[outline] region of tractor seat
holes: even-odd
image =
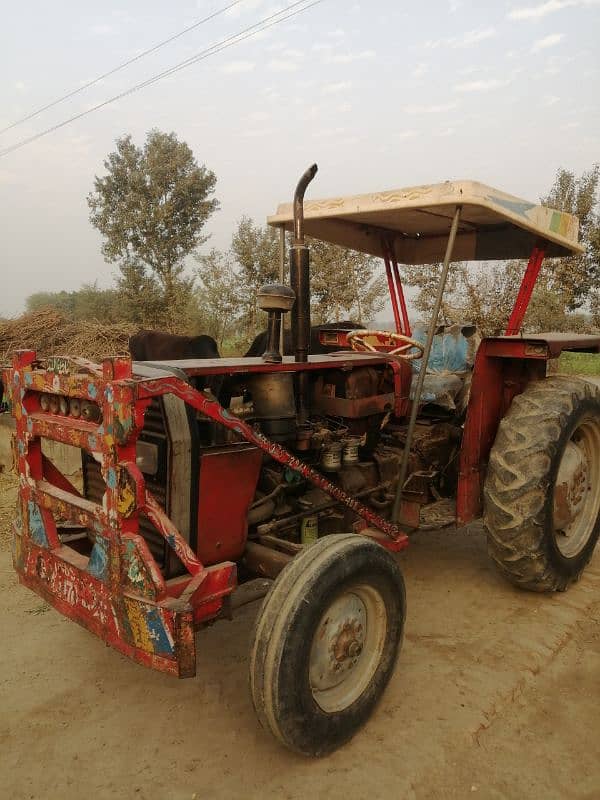
[[[441,410],[459,415],[465,410],[468,399],[471,375],[477,350],[481,337],[474,325],[467,323],[458,323],[449,325],[440,325],[435,334],[425,376],[421,401],[423,410],[435,412]],[[413,400],[419,371],[422,367],[422,360],[414,360],[412,364],[414,373],[409,397]],[[427,337],[427,326],[417,325],[411,337],[424,344]]]

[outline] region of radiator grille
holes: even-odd
[[[160,452],[164,455],[156,476],[145,475],[146,486],[163,510],[169,513],[168,483],[167,478],[169,471],[167,439],[163,405],[161,398],[153,398],[145,413],[144,428],[139,438],[160,446]],[[161,535],[147,518],[141,514],[139,526],[141,534],[146,541],[151,552],[165,576],[169,578],[170,566],[168,557],[170,549]],[[86,498],[101,505],[106,486],[101,473],[100,465],[88,452],[83,453],[83,463],[84,490]]]

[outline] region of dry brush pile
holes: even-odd
[[[9,320],[0,320],[0,363],[7,363],[10,359],[10,354],[17,349],[34,349],[38,356],[63,355],[83,357],[93,361],[98,361],[105,357],[128,354],[128,338],[138,330],[138,326],[130,323],[115,323],[108,325],[98,320],[73,320],[53,308],[46,308],[27,313]]]

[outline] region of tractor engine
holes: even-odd
[[[390,364],[380,364],[346,369],[313,370],[309,374],[309,414],[302,424],[297,418],[294,372],[253,373],[240,379],[230,412],[244,419],[271,439],[279,442],[344,490],[385,517],[392,507],[406,432],[405,420],[398,413],[394,391],[394,373]],[[351,530],[358,519],[351,510],[337,503],[324,491],[305,479],[296,471],[264,456],[258,480],[256,494],[248,513],[249,538],[272,535],[300,544],[315,536]],[[456,457],[460,446],[461,430],[460,425],[433,417],[418,424],[410,458],[406,495],[423,505],[451,493],[457,481]],[[402,411],[409,392],[413,370],[401,362],[399,381],[405,388]]]

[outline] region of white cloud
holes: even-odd
[[[410,105],[403,107],[404,113],[411,114],[432,114],[443,113],[454,109],[457,107],[457,103],[452,102],[452,103],[426,105]]]
[[[255,67],[255,63],[250,61],[240,60],[232,61],[224,65],[221,69],[221,71],[227,74],[235,74],[246,73],[252,71]]]
[[[321,129],[313,133],[312,136],[314,138],[330,138],[338,136],[346,132],[346,128],[342,127],[338,127],[336,128],[329,128]]]
[[[271,118],[271,114],[267,112],[259,111],[255,111],[248,115],[248,120],[255,122],[263,122]]]
[[[274,132],[272,128],[262,128],[260,129],[247,129],[241,132],[241,136],[248,138],[267,138],[272,137]]]
[[[563,130],[570,130],[575,129],[580,127],[581,123],[576,121],[572,121],[562,125],[561,128]]]
[[[419,133],[419,131],[410,129],[397,133],[395,138],[403,140],[416,137]]]
[[[226,15],[232,17],[236,18],[250,11],[254,11],[264,4],[266,0],[243,0],[239,3],[226,11]],[[201,9],[205,10],[205,4],[204,0],[198,0],[197,4]]]
[[[304,52],[296,49],[289,48],[285,49],[281,55],[286,58],[297,59],[304,59]]]
[[[94,25],[90,28],[90,32],[92,35],[99,36],[109,35],[115,32],[115,29],[111,25],[103,23],[98,24]]]
[[[14,85],[15,90],[22,92],[26,89],[26,84],[22,81],[18,80]]]
[[[294,61],[290,60],[277,59],[273,59],[268,62],[268,67],[271,71],[280,72],[293,72],[298,70],[299,68],[298,64]]]
[[[342,38],[346,35],[344,30],[339,28],[328,32],[328,34],[327,35],[332,38],[336,38],[338,39]]]
[[[542,106],[547,107],[553,106],[560,101],[560,97],[553,95],[546,95],[542,100]]]
[[[535,41],[532,46],[531,51],[533,53],[539,52],[539,51],[556,45],[564,38],[564,34],[555,33],[542,38]]]
[[[377,54],[372,50],[366,50],[354,53],[336,54],[331,54],[325,57],[325,63],[335,64],[333,63],[342,64],[346,64],[373,58]]]
[[[331,83],[323,86],[321,90],[323,94],[335,94],[341,92],[346,91],[352,88],[352,83],[347,81],[343,81],[341,82]]]
[[[492,27],[469,30],[460,36],[454,37],[448,37],[435,40],[429,40],[424,43],[424,46],[429,49],[434,49],[443,46],[448,46],[454,48],[458,48],[469,47],[483,41],[496,36],[496,30]]]
[[[489,67],[473,66],[475,65],[471,66],[465,67],[458,70],[458,74],[463,75],[471,75],[475,73],[480,73],[489,71]]]
[[[540,19],[552,13],[569,7],[588,6],[598,5],[600,0],[546,0],[548,1],[535,6],[515,8],[508,13],[507,18],[514,20]]]
[[[490,79],[488,80],[479,80],[462,83],[454,86],[454,91],[459,92],[484,92],[489,91],[506,86],[509,82],[508,80]]]
[[[418,62],[412,72],[413,77],[419,78],[426,74],[429,70],[429,66],[423,62]]]

